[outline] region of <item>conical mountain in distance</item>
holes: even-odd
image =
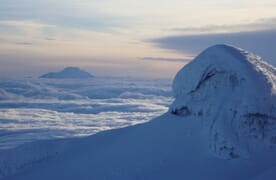
[[[41,76],[39,77],[41,78],[46,78],[63,79],[84,79],[94,77],[94,76],[87,72],[77,67],[67,67],[62,70],[63,71],[57,72],[52,72],[45,74]]]

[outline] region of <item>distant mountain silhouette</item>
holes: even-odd
[[[52,78],[63,79],[78,78],[76,79],[90,78],[94,77],[94,76],[87,72],[77,67],[67,67],[62,70],[63,71],[57,72],[52,72],[45,74],[39,77],[42,78]]]

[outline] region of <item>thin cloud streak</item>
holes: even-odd
[[[31,42],[15,42],[16,45],[19,45],[30,46],[34,44]]]
[[[188,62],[195,56],[188,56],[184,58],[171,58],[155,57],[145,57],[139,58],[140,60],[151,61],[158,61],[173,62]]]
[[[215,33],[228,33],[249,31],[260,31],[276,29],[276,17],[272,18],[260,19],[249,23],[239,24],[213,24],[202,26],[197,26],[199,27],[194,26],[190,26],[176,27],[168,29],[167,30],[172,32],[174,33],[191,34],[195,35],[196,34]]]
[[[56,41],[58,39],[46,37],[45,40],[50,41]]]

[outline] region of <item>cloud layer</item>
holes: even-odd
[[[90,80],[59,80],[29,79],[13,81],[1,81],[0,84],[0,149],[12,148],[21,144],[41,139],[66,138],[80,136],[85,136],[109,129],[123,127],[145,122],[166,112],[168,106],[172,100],[169,80],[150,80],[134,79],[112,78],[94,78]]]

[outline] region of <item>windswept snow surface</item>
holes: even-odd
[[[201,180],[205,179],[234,180],[263,180],[276,179],[275,118],[275,68],[267,64],[253,54],[237,48],[225,45],[218,45],[209,48],[201,54],[192,62],[181,70],[176,76],[173,86],[175,100],[170,107],[169,112],[146,123],[124,128],[104,131],[88,137],[73,139],[39,141],[23,145],[13,149],[0,151],[0,174],[5,180],[60,179],[94,179],[101,180],[108,179],[113,180],[156,179],[161,180],[174,179],[182,179]]]
[[[12,148],[24,143],[44,139],[64,138],[90,135],[103,130],[123,127],[145,122],[166,112],[169,105],[172,101],[171,84],[171,80],[148,80],[129,78],[101,78],[100,77],[82,80],[66,79],[59,80],[57,79],[32,79],[32,78],[20,80],[0,80],[0,150]]]

